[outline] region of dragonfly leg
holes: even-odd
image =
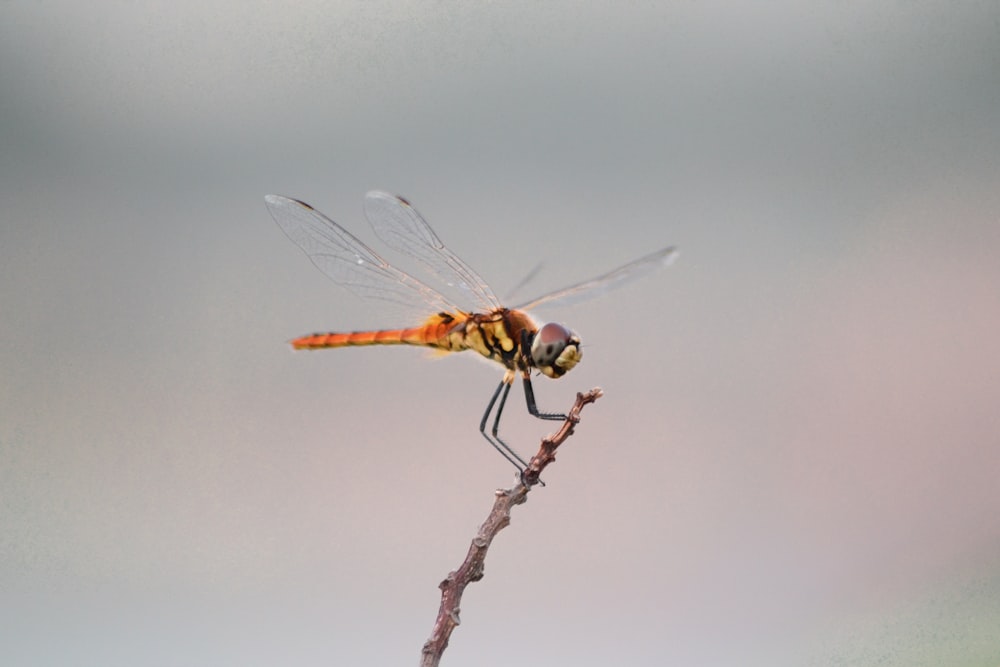
[[[543,413],[538,410],[536,403],[530,376],[531,358],[530,360],[531,339],[527,330],[522,330],[521,335],[521,351],[523,367],[522,368],[524,389],[527,406],[529,413],[538,418],[548,420],[565,420],[568,416],[558,413]]]
[[[527,466],[526,462],[507,445],[498,435],[500,417],[512,384],[506,376],[497,387],[489,402],[480,424],[480,431],[491,445],[522,474]],[[497,410],[490,435],[486,431],[486,427],[494,405],[497,405]],[[500,398],[498,406],[496,401]]]
[[[523,377],[524,388],[528,411],[532,415],[538,418],[546,420],[563,420],[567,419],[567,415],[558,413],[550,413],[540,412],[537,407],[529,374],[525,373]]]

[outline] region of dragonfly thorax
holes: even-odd
[[[531,361],[536,368],[545,375],[551,378],[559,378],[574,367],[582,357],[581,342],[578,336],[563,325],[551,322],[542,326],[535,334],[531,342],[530,351]]]

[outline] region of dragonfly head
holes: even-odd
[[[551,378],[559,378],[574,367],[582,357],[581,342],[579,337],[563,325],[556,323],[547,323],[538,330],[531,342],[530,351],[531,360],[534,366],[545,375]]]

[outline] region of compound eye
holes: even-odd
[[[574,336],[570,330],[558,323],[547,323],[538,330],[531,345],[531,357],[535,365],[540,368],[550,366],[556,362],[568,344],[573,340]]]

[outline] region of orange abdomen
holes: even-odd
[[[448,336],[455,328],[464,322],[465,317],[446,313],[440,313],[433,316],[424,324],[418,327],[402,329],[344,332],[315,333],[290,341],[294,349],[319,349],[352,346],[379,345],[412,345],[438,348],[448,350],[455,350],[456,337]]]

